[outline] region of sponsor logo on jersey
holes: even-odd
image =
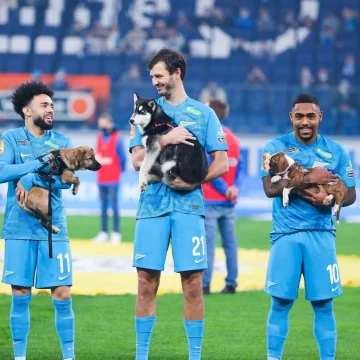
[[[349,178],[353,178],[354,176],[354,172],[350,172],[348,173],[347,174],[348,179]]]
[[[295,152],[299,151],[299,148],[298,147],[294,147],[292,148],[288,148],[284,149],[284,152],[288,153],[291,152]]]
[[[201,111],[199,111],[199,110],[192,107],[187,107],[186,110],[190,113],[196,116],[200,116],[201,115]]]
[[[326,158],[330,159],[334,156],[330,153],[325,151],[320,148],[316,148],[318,149],[316,151],[321,155]]]
[[[25,139],[23,140],[19,140],[17,141],[19,145],[20,144],[25,144],[31,141],[29,139]]]
[[[58,149],[60,146],[54,143],[49,140],[45,142],[44,145],[46,145],[53,149]]]

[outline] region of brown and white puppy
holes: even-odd
[[[80,182],[79,178],[75,174],[75,170],[89,170],[96,171],[100,169],[101,165],[95,158],[95,154],[93,149],[87,146],[82,146],[72,149],[63,148],[59,149],[55,159],[51,160],[53,165],[56,160],[61,163],[60,173],[59,173],[62,183],[67,184],[73,184],[72,192],[74,196],[77,194],[79,188]],[[40,223],[46,228],[49,229],[48,206],[48,190],[40,187],[35,186],[29,191],[26,203],[18,203],[21,208],[38,218]],[[60,231],[58,227],[52,225],[52,231],[57,234]]]
[[[312,168],[307,168],[297,163],[290,157],[281,152],[280,152],[273,155],[265,161],[264,166],[265,170],[271,175],[274,175],[271,180],[272,183],[276,183],[282,179],[290,180],[283,190],[283,206],[286,207],[289,203],[289,194],[293,189],[302,190],[306,188],[315,193],[318,189],[316,186],[309,184],[304,181],[305,176],[311,173]],[[335,204],[333,210],[333,215],[336,216],[337,221],[339,221],[339,216],[341,207],[345,199],[347,192],[347,188],[343,181],[339,178],[337,181],[329,183],[323,186],[328,195],[323,201],[324,205],[330,205],[335,197]]]

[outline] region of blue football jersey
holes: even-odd
[[[47,241],[48,235],[48,230],[43,227],[36,218],[19,207],[17,203],[15,190],[18,181],[21,177],[30,173],[34,173],[34,180],[33,185],[36,185],[47,188],[47,183],[36,174],[43,164],[37,159],[40,155],[59,148],[71,148],[72,146],[70,139],[62,134],[52,131],[48,131],[41,137],[37,138],[30,134],[25,127],[15,129],[4,132],[0,139],[0,183],[8,182],[8,190],[3,229],[2,232],[2,238],[7,239],[17,239],[38,240]],[[52,191],[53,224],[60,228],[59,234],[53,234],[53,240],[69,241],[68,235],[65,211],[62,201],[62,188],[69,188],[68,184],[62,186],[58,176],[54,176],[56,183]]]
[[[270,176],[264,169],[264,161],[277,152],[283,152],[300,164],[308,168],[319,167],[323,167],[339,175],[348,188],[355,186],[354,171],[347,151],[339,144],[323,136],[319,135],[314,143],[308,146],[302,143],[297,141],[294,133],[276,138],[268,142],[262,149],[263,164],[262,169],[262,177]],[[294,195],[290,195],[290,201],[288,207],[283,206],[281,197],[273,198],[273,209],[272,213],[273,223],[273,227],[270,239],[275,240],[283,235],[303,230],[328,231],[335,231],[330,207],[322,207],[314,206],[300,197]]]
[[[209,153],[216,151],[227,151],[227,145],[225,140],[225,136],[220,123],[215,113],[210,107],[188,97],[185,101],[176,106],[171,105],[162,98],[157,99],[157,103],[161,105],[167,115],[171,117],[176,125],[184,127],[194,135],[205,149]],[[191,191],[176,191],[161,182],[156,183],[149,183],[144,193],[141,193],[137,213],[137,218],[143,218],[156,217],[172,211],[204,216],[204,198],[201,186]],[[141,133],[136,126],[132,134],[129,147],[131,153],[131,149],[136,146],[143,146]]]

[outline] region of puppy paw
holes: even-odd
[[[283,199],[283,206],[286,207],[289,205],[289,199]]]
[[[142,193],[146,190],[147,184],[144,182],[140,184],[140,192]]]
[[[73,195],[76,195],[78,191],[78,189],[73,187],[72,192]]]
[[[61,230],[57,227],[53,225],[52,226],[52,232],[55,233],[59,233],[60,231]]]
[[[336,203],[333,209],[333,215],[336,216],[337,216],[340,210],[340,206],[337,204]]]
[[[328,196],[324,198],[323,203],[325,205],[329,205],[331,204],[333,199],[333,195],[328,195]]]
[[[277,176],[273,176],[271,179],[271,183],[273,183],[273,184],[278,182],[283,178],[279,175],[275,175]]]

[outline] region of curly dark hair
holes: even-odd
[[[37,80],[29,80],[20,85],[13,93],[11,96],[13,107],[16,113],[18,113],[25,120],[25,116],[22,110],[24,106],[26,106],[32,101],[33,97],[42,94],[47,94],[52,100],[54,92],[49,88],[47,84]]]
[[[181,78],[184,82],[186,71],[186,63],[184,58],[181,53],[167,48],[163,48],[151,59],[148,65],[148,69],[151,70],[156,64],[163,61],[167,70],[172,75],[179,67],[181,71]]]

